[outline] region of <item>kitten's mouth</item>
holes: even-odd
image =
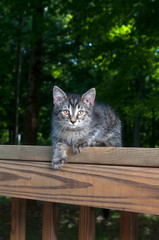
[[[76,123],[73,123],[75,124],[70,123],[70,128],[74,129],[79,127],[79,125],[78,127]]]
[[[77,122],[75,120],[74,122],[72,121],[68,122],[70,123],[70,125],[74,127],[77,126]]]

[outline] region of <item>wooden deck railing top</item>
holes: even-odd
[[[0,195],[10,196],[18,198],[40,200],[72,204],[76,204],[82,206],[86,206],[107,208],[135,212],[159,214],[159,149],[141,148],[85,148],[81,154],[74,155],[69,148],[68,153],[68,163],[61,170],[53,170],[50,163],[52,152],[52,147],[18,146],[0,146]]]
[[[136,166],[155,167],[159,167],[159,148],[144,148],[124,147],[120,148],[108,147],[90,147],[88,148],[84,148],[84,151],[79,154],[73,154],[70,148],[68,148],[69,157],[68,158],[68,163],[82,163],[102,165],[111,165]],[[0,160],[16,160],[33,161],[50,162],[52,155],[52,147],[46,146],[26,146],[20,145],[22,146],[12,145],[0,145]]]

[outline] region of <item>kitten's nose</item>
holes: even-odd
[[[76,120],[74,117],[70,119],[70,121],[73,125],[76,121]]]
[[[72,125],[73,124],[77,121],[71,121]]]

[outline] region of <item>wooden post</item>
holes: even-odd
[[[80,206],[79,223],[79,240],[95,240],[95,208],[90,207]]]
[[[137,240],[138,238],[138,217],[137,213],[133,213],[124,211],[122,213],[121,211],[120,228],[120,240]]]
[[[26,204],[27,200],[26,199],[12,198],[11,216],[11,234],[10,239],[13,240],[25,240],[25,236],[26,222]]]
[[[43,212],[43,224],[42,239],[45,240],[57,240],[57,236],[58,218],[58,205],[57,203],[45,202],[44,201]]]

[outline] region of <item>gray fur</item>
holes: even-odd
[[[106,146],[120,147],[122,143],[121,142],[121,123],[119,119],[115,114],[113,110],[108,106],[98,104],[94,102],[96,93],[94,88],[90,89],[89,91],[82,95],[72,94],[68,94],[64,93],[61,89],[55,86],[53,90],[53,96],[54,104],[52,122],[52,133],[53,151],[52,166],[54,169],[58,169],[62,167],[67,161],[67,154],[66,152],[67,146],[72,146],[73,152],[77,153],[81,152],[83,147]]]

